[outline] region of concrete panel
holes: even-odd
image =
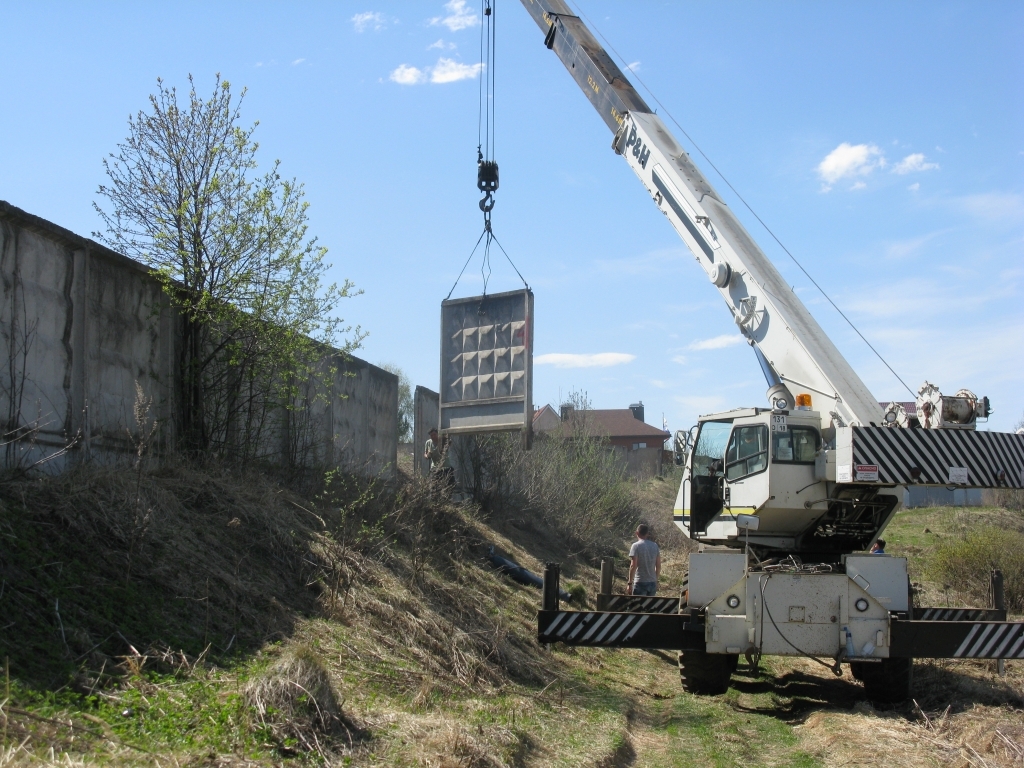
[[[86,450],[91,457],[133,451],[129,432],[136,436],[147,427],[135,424],[136,383],[142,388],[144,398],[151,401],[150,421],[170,412],[170,402],[174,395],[172,368],[160,341],[161,313],[171,311],[161,286],[146,272],[87,251],[86,256],[87,283],[85,293],[85,390],[88,430],[85,440]]]
[[[2,284],[0,307],[0,336],[3,346],[0,362],[0,418],[3,422],[2,433],[9,434],[20,428],[30,428],[36,433],[31,443],[5,447],[5,461],[29,464],[64,446],[64,436],[69,426],[71,348],[66,337],[70,331],[70,298],[71,252],[34,233],[0,222],[0,277]]]
[[[532,425],[533,293],[527,289],[486,296],[478,296],[442,302],[441,331],[440,424],[441,430],[457,434],[514,430],[523,430],[529,435]]]
[[[331,411],[332,425],[333,464],[350,470],[372,475],[386,474],[393,475],[397,466],[398,426],[398,376],[350,355],[344,359],[336,358],[337,365]]]
[[[430,464],[429,459],[424,458],[424,448],[430,429],[439,427],[439,394],[421,386],[416,386],[414,394],[414,435],[413,439],[414,461],[414,474],[424,477],[429,475]]]

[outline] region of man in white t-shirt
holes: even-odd
[[[652,596],[656,594],[657,584],[660,574],[660,550],[656,543],[648,539],[649,527],[645,524],[640,524],[636,530],[637,541],[632,544],[629,554],[630,558],[630,566],[627,584],[627,594],[647,596]]]

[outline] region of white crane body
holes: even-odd
[[[1024,658],[1024,622],[1007,622],[1005,608],[948,610],[913,607],[905,558],[859,554],[875,541],[900,506],[904,489],[911,484],[969,488],[1024,488],[1024,435],[976,431],[977,420],[988,416],[988,401],[964,390],[948,398],[927,381],[920,391],[914,420],[898,402],[883,408],[730,209],[579,18],[560,0],[521,0],[545,35],[544,44],[556,53],[614,135],[612,149],[627,162],[723,298],[743,338],[752,347],[768,384],[768,405],[701,416],[691,432],[677,434],[677,447],[685,468],[675,507],[675,522],[695,541],[729,548],[692,554],[679,599],[612,595],[612,559],[605,559],[597,611],[569,611],[558,608],[558,564],[546,569],[543,606],[538,615],[538,640],[579,645],[678,649],[684,688],[695,693],[724,693],[740,653],[753,663],[763,654],[832,657],[836,673],[847,662],[875,699],[896,700],[909,696],[913,657]]]

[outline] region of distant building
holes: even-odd
[[[666,453],[663,449],[664,442],[670,437],[670,433],[643,422],[644,410],[642,402],[623,409],[589,409],[585,411],[577,411],[571,406],[563,406],[558,413],[550,404],[536,410],[533,419],[533,429],[536,436],[570,437],[581,421],[585,424],[587,433],[604,442],[619,460],[630,476],[640,479],[662,474],[666,460]]]
[[[611,445],[631,450],[654,448],[661,450],[665,441],[669,439],[671,433],[643,422],[644,408],[641,402],[624,409],[590,409],[578,412],[571,406],[562,406],[561,413],[556,413],[552,406],[546,405],[534,412],[533,425],[534,433],[552,433],[560,431],[565,437],[572,434],[572,419],[585,418],[588,429],[595,437],[603,438]]]
[[[541,408],[535,410],[532,422],[534,433],[543,433],[550,432],[558,428],[560,424],[560,418],[558,412],[551,406],[546,404]]]

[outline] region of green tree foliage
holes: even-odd
[[[281,177],[277,160],[264,175],[257,175],[255,124],[244,128],[239,121],[245,90],[235,99],[229,84],[218,76],[210,99],[199,97],[191,75],[188,102],[180,105],[176,90],[159,79],[157,93],[149,97],[149,109],[129,118],[129,136],[103,163],[110,183],[98,188],[110,208],[94,204],[107,232],[93,234],[109,246],[152,267],[182,319],[177,412],[180,447],[197,455],[213,450],[240,459],[253,458],[270,439],[267,426],[283,420],[266,418],[274,409],[292,409],[298,397],[297,383],[333,376],[334,367],[322,364],[326,344],[347,353],[358,346],[363,334],[346,326],[334,313],[342,299],[356,295],[351,282],[327,284],[326,250],[307,234],[307,208],[302,184]]]
[[[414,401],[411,381],[404,371],[398,366],[392,363],[383,363],[380,367],[398,376],[399,381],[398,400],[398,442],[409,442],[413,439],[414,417]]]

